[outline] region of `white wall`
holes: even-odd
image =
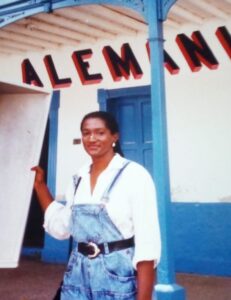
[[[230,201],[231,197],[230,181],[231,173],[231,161],[230,157],[231,149],[231,124],[230,115],[231,103],[230,99],[231,89],[231,81],[230,77],[231,65],[230,59],[219,42],[215,34],[217,27],[226,25],[230,32],[231,27],[231,23],[214,21],[197,28],[193,26],[187,28],[185,27],[176,33],[184,33],[191,37],[192,32],[196,30],[200,30],[220,64],[218,70],[210,70],[205,66],[198,72],[192,73],[175,42],[175,33],[167,35],[165,48],[181,68],[179,75],[170,75],[166,71],[166,86],[168,117],[170,161],[172,195],[174,201],[200,201],[205,202],[226,201]]]
[[[200,201],[204,202],[231,201],[231,192],[229,180],[231,173],[231,161],[229,155],[231,151],[231,122],[229,118],[229,113],[231,108],[230,99],[231,90],[230,79],[231,64],[230,60],[215,35],[217,27],[225,25],[231,32],[231,22],[216,21],[199,27],[192,26],[181,28],[177,31],[165,32],[166,39],[165,48],[175,60],[181,69],[179,75],[170,75],[166,70],[166,86],[170,165],[172,201]],[[82,117],[87,112],[98,109],[97,98],[97,89],[102,88],[110,89],[115,88],[146,85],[150,83],[150,67],[145,45],[147,36],[137,36],[132,38],[128,37],[121,37],[114,41],[102,41],[93,47],[92,45],[81,45],[78,49],[68,48],[64,51],[35,54],[29,54],[25,57],[16,57],[8,60],[0,58],[1,70],[5,70],[0,75],[0,79],[22,82],[21,73],[21,61],[28,57],[47,88],[51,86],[42,60],[45,54],[51,54],[60,77],[72,77],[72,87],[61,89],[61,104],[59,116],[58,158],[57,175],[57,196],[62,197],[70,177],[87,158],[81,145],[73,145],[73,138],[80,138],[79,124]],[[221,65],[218,70],[208,70],[205,65],[200,72],[192,73],[187,64],[175,41],[176,34],[185,32],[189,37],[194,30],[200,30]],[[127,81],[125,79],[120,82],[113,82],[102,54],[102,47],[109,45],[120,54],[120,46],[125,42],[129,43],[144,73],[143,78],[138,80],[131,79]],[[100,84],[82,86],[71,58],[72,51],[90,48],[93,50],[89,73],[100,72],[104,78]]]

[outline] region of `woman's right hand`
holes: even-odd
[[[38,197],[38,200],[44,212],[46,209],[53,200],[53,198],[46,184],[45,178],[45,174],[44,170],[40,167],[39,166],[35,166],[31,168],[31,170],[36,172],[35,173],[34,187]]]
[[[43,169],[39,166],[35,166],[30,169],[33,171],[35,171],[35,175],[34,186],[35,189],[42,185],[42,184],[46,184],[45,179],[45,173]]]

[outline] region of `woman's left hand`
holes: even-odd
[[[137,284],[138,288],[137,292],[137,296],[136,300],[153,300],[152,296],[153,292],[153,289],[156,278],[156,271],[154,268],[154,261],[142,261],[137,263]]]

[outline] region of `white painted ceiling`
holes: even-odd
[[[8,25],[0,29],[0,55],[7,55],[24,54],[31,51],[38,52],[62,48],[66,46],[72,46],[76,47],[85,42],[93,44],[100,39],[114,39],[119,35],[136,35],[139,33],[147,33],[148,27],[142,17],[133,11],[116,6],[104,5],[90,5],[88,6],[82,6],[72,7],[56,10],[49,14],[43,13],[29,17]],[[178,0],[172,8],[164,25],[165,29],[172,28],[176,29],[187,23],[195,24],[198,28],[203,22],[214,19],[229,20],[231,16],[231,0]]]

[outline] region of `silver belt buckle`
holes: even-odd
[[[93,247],[94,251],[94,253],[93,254],[89,254],[88,257],[88,258],[92,259],[98,256],[100,252],[100,250],[97,245],[98,244],[92,243],[94,242],[90,242],[87,244],[91,247]]]

